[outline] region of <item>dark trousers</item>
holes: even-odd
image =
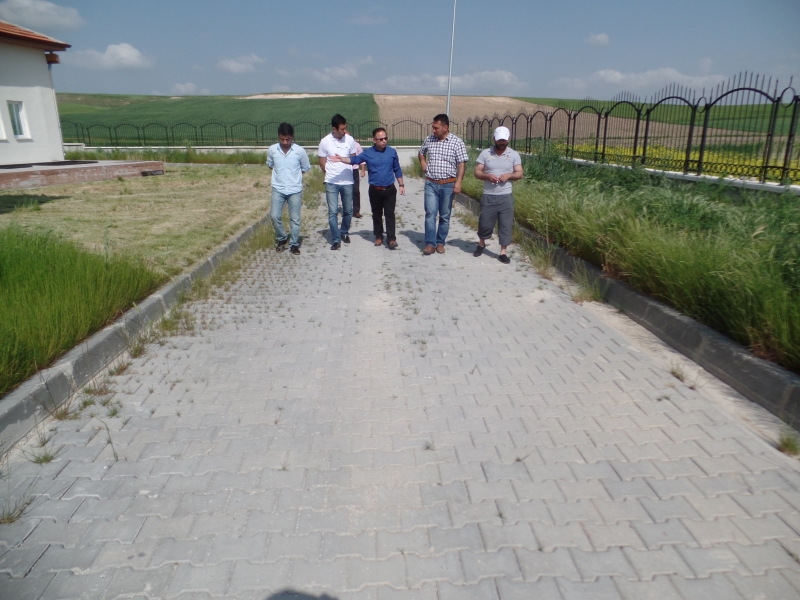
[[[369,198],[372,211],[373,225],[374,234],[376,238],[382,238],[384,233],[383,222],[383,218],[385,214],[387,241],[396,241],[395,220],[395,213],[397,189],[394,184],[383,190],[376,189],[373,185],[369,187]]]
[[[361,206],[360,199],[360,173],[358,169],[353,169],[353,180],[354,184],[353,191],[353,214],[359,214]]]

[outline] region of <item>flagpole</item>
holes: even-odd
[[[457,0],[454,0],[454,5],[452,27],[451,43],[450,54],[450,59],[448,83],[446,114],[450,117],[451,91],[452,74],[453,54],[454,40],[455,30],[456,8]]]

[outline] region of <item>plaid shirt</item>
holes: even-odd
[[[464,142],[454,134],[450,133],[442,141],[434,135],[428,136],[419,149],[419,153],[426,157],[427,163],[426,176],[432,179],[439,180],[457,177],[457,164],[468,162],[468,155]]]

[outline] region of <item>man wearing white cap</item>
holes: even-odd
[[[519,153],[508,147],[510,135],[508,128],[502,126],[495,129],[494,135],[495,143],[493,147],[483,150],[477,158],[475,170],[475,178],[484,181],[484,186],[478,228],[479,243],[473,255],[478,258],[484,251],[487,239],[491,238],[495,224],[499,223],[499,240],[501,247],[499,259],[503,264],[510,264],[510,258],[506,255],[507,247],[511,244],[514,218],[514,200],[511,181],[523,179],[524,173]]]

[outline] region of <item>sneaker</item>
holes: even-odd
[[[429,255],[434,254],[435,250],[434,246],[430,245],[426,245],[426,246],[423,250],[423,255]]]
[[[383,246],[382,245],[382,238],[379,237],[375,239],[374,245],[377,247]]]
[[[300,250],[298,246],[291,246],[290,251],[292,255],[300,255]]]
[[[340,248],[340,243],[336,242],[338,243],[333,243],[331,246],[331,250],[339,250]]]
[[[499,257],[500,262],[504,264],[510,264],[510,258],[505,254],[501,254]]]
[[[388,242],[388,245],[389,249],[394,250],[398,249],[398,243],[394,240],[392,240]]]
[[[485,249],[485,246],[478,245],[475,251],[474,251],[472,256],[477,257],[481,256]]]
[[[445,253],[445,246],[442,244],[438,244],[436,248],[436,252],[441,254]]]
[[[342,238],[342,242],[349,245],[350,241],[349,235],[343,235]]]
[[[281,252],[286,249],[287,243],[288,243],[288,239],[286,239],[282,241],[277,241],[276,246],[276,252]]]

